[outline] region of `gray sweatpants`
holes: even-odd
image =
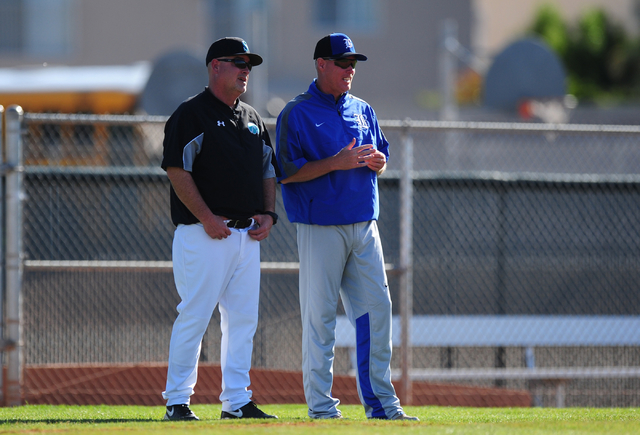
[[[347,316],[356,329],[357,347],[357,384],[359,396],[368,418],[391,418],[402,410],[391,381],[390,363],[391,357],[391,302],[384,265],[383,253],[376,220],[348,225],[325,226],[297,224],[297,238],[300,262],[300,299],[302,323],[302,363],[304,390],[311,418],[326,418],[341,415],[337,407],[339,400],[332,397],[333,369],[337,304],[341,295]]]

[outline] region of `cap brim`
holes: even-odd
[[[332,57],[329,59],[336,60],[351,57],[352,57],[359,61],[365,61],[368,59],[365,55],[357,53],[352,53],[348,52],[338,56]]]
[[[249,63],[253,66],[257,66],[263,63],[263,58],[260,56],[254,53],[239,52],[239,53],[225,55],[225,57],[232,56],[239,56],[244,55],[249,57]]]
[[[241,55],[243,54],[248,56],[251,64],[253,66],[257,66],[263,63],[263,58],[260,56],[256,54],[250,53],[239,53],[237,54]]]

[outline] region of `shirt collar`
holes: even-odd
[[[207,85],[205,88],[205,92],[212,103],[224,109],[229,110],[235,113],[237,111],[239,104],[240,100],[236,99],[234,106],[232,108],[228,106],[228,105],[217,98],[213,93]]]
[[[349,92],[343,93],[337,101],[334,100],[334,96],[329,94],[323,93],[317,86],[317,79],[314,79],[309,88],[309,93],[329,102],[336,105],[342,105],[349,94]]]

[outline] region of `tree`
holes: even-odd
[[[627,99],[639,97],[640,43],[629,38],[622,26],[611,21],[603,9],[593,9],[584,13],[575,25],[571,26],[565,22],[556,8],[551,5],[545,5],[539,9],[530,28],[529,33],[542,39],[558,54],[566,69],[568,77],[568,89],[570,93],[583,100],[599,100],[605,98]]]

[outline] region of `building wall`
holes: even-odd
[[[346,33],[353,39],[357,50],[369,56],[369,61],[358,65],[352,93],[372,103],[381,118],[437,119],[440,104],[439,54],[443,21],[451,17],[457,24],[460,43],[489,65],[492,57],[525,30],[537,8],[547,0],[355,0],[347,2],[337,0],[62,0],[67,2],[70,44],[66,53],[54,55],[43,54],[19,55],[3,51],[0,39],[0,68],[24,66],[39,67],[43,65],[120,65],[143,61],[151,62],[170,51],[185,50],[201,60],[212,40],[233,33],[247,40],[252,50],[264,56],[265,64],[253,70],[248,94],[244,98],[266,116],[274,116],[266,110],[268,101],[279,99],[282,104],[306,89],[315,75],[312,55],[316,41],[330,32],[339,31]],[[586,7],[605,7],[612,17],[637,34],[636,0],[555,0],[556,4],[568,18],[579,16]],[[344,21],[335,25],[319,24],[317,16],[332,3],[341,13],[355,5],[361,7],[350,12],[359,19],[371,14],[379,20],[368,28],[357,22]],[[37,29],[34,41],[46,44],[46,32]],[[7,0],[34,6],[37,0]],[[46,15],[41,14],[40,21],[46,23]],[[465,68],[464,62],[458,61],[458,68]]]
[[[163,53],[177,49],[185,49],[203,56],[209,44],[210,32],[207,26],[208,2],[201,0],[132,0],[67,0],[69,5],[69,29],[71,40],[68,52],[63,54],[18,54],[0,50],[0,67],[13,67],[51,65],[119,65],[142,61],[152,61]]]
[[[363,31],[358,24],[319,25],[316,16],[325,3],[320,0],[239,0],[231,2],[227,0],[138,0],[134,2],[126,0],[68,0],[72,6],[73,43],[68,54],[63,56],[19,56],[0,53],[0,67],[55,65],[101,65],[128,64],[139,61],[152,61],[168,51],[183,49],[203,58],[211,41],[226,34],[231,28],[247,40],[251,49],[265,56],[266,64],[252,71],[252,81],[246,99],[266,115],[266,102],[275,96],[285,102],[306,89],[315,75],[312,56],[316,41],[328,33],[341,31],[352,37],[358,51],[368,54],[370,60],[358,68],[353,93],[373,103],[380,117],[409,116],[420,108],[414,101],[424,89],[437,89],[437,51],[439,29],[443,18],[454,17],[458,21],[461,37],[468,46],[471,25],[470,0],[452,0],[445,2],[434,0],[365,0],[362,5],[377,6],[377,25]],[[365,10],[355,10],[355,17],[364,14]],[[338,9],[347,4],[338,2]]]
[[[443,19],[453,18],[458,22],[460,40],[467,47],[470,43],[470,30],[472,26],[471,0],[452,0],[445,2],[437,0],[412,1],[408,0],[379,0],[380,24],[372,31],[359,31],[356,26],[327,27],[318,25],[312,16],[316,0],[281,0],[273,14],[273,30],[269,72],[272,89],[288,100],[306,89],[315,75],[312,57],[316,42],[330,32],[343,32],[349,35],[353,41],[357,51],[369,56],[369,60],[358,65],[352,92],[372,104],[381,118],[413,116],[429,110],[419,104],[419,99],[424,92],[437,91],[439,85],[438,72],[438,46]]]
[[[76,61],[80,64],[90,64],[94,65],[131,63],[143,60],[153,60],[165,52],[180,49],[190,51],[203,57],[208,47],[207,12],[206,3],[201,0],[132,0],[83,0],[79,3],[82,15],[78,22],[80,27],[79,54]]]

